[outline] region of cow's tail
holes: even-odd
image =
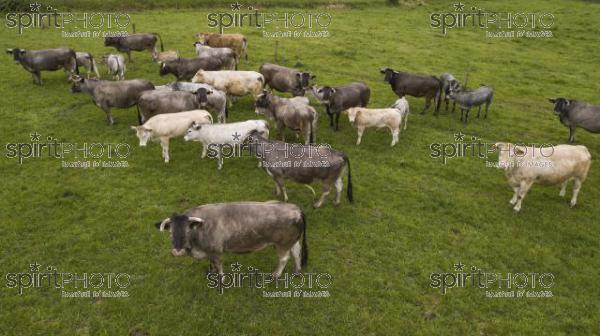
[[[91,53],[88,53],[90,61],[90,71],[93,71],[96,75],[98,79],[100,79],[100,75],[94,58],[93,57]]]
[[[245,38],[243,38],[243,42],[242,51],[244,54],[245,59],[246,61],[248,60],[247,45],[247,39]],[[241,59],[241,54],[240,57]]]
[[[436,92],[435,103],[436,104],[435,108],[435,112],[438,113],[440,108],[442,91],[442,86],[441,81],[436,77],[432,77],[435,78],[438,82],[439,84]]]
[[[73,73],[73,72],[78,75],[80,74],[77,63],[77,60],[75,51],[71,50],[72,52],[71,56],[72,66],[71,72]]]
[[[304,267],[308,264],[308,249],[306,237],[307,237],[306,230],[306,218],[304,212],[301,211],[302,229],[302,240],[301,261],[301,266]]]
[[[310,129],[309,136],[309,143],[311,144],[315,143],[314,135],[313,120],[309,121],[309,131]]]
[[[350,203],[351,202],[352,204],[353,200],[353,192],[352,187],[351,172],[351,168],[349,159],[344,153],[343,157],[344,161],[346,164],[348,169],[347,180],[347,197]]]
[[[228,118],[229,116],[228,104],[226,100],[225,105],[225,117]]]
[[[164,50],[164,46],[162,38],[159,33],[152,33],[157,36],[160,42],[161,52],[165,51]]]

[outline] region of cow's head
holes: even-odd
[[[361,108],[356,107],[350,108],[342,112],[345,113],[348,115],[349,121],[352,125],[353,124],[358,116],[359,116],[361,112]]]
[[[162,221],[158,226],[160,231],[169,230],[171,234],[172,242],[172,250],[171,252],[173,256],[184,256],[191,250],[190,237],[192,233],[204,224],[204,220],[200,218],[188,216],[184,214],[173,214],[172,216]]]
[[[523,157],[527,154],[528,148],[524,146],[520,146],[509,143],[495,143],[491,148],[498,152],[499,157],[498,164],[498,168],[506,170],[516,166],[515,160]]]
[[[206,88],[201,87],[195,92],[198,101],[201,107],[206,107],[208,104],[208,97],[213,94],[213,90]]]
[[[26,50],[24,49],[15,48],[11,48],[6,50],[6,53],[12,55],[14,60],[16,64],[20,63],[20,60],[22,56],[26,53]]]
[[[86,79],[77,75],[73,75],[70,79],[73,83],[71,87],[71,92],[74,93],[78,93],[83,91],[82,89],[85,85]]]
[[[161,62],[160,65],[159,75],[162,76],[169,75],[167,74],[173,73],[174,64],[172,63],[176,61],[171,61],[169,62]]]
[[[198,70],[194,76],[191,81],[195,83],[205,83],[205,77],[204,70],[200,69],[201,70]]]
[[[393,79],[394,75],[398,72],[390,68],[384,68],[380,69],[380,74],[384,74],[384,82],[389,83],[391,83]]]
[[[572,101],[565,98],[550,98],[549,101],[554,104],[554,112],[557,114],[562,114],[566,112]]]
[[[153,130],[143,125],[139,125],[141,126],[131,126],[131,129],[136,132],[136,136],[138,137],[139,141],[139,146],[144,147],[147,145],[148,140],[150,140],[152,135]]]
[[[305,72],[300,72],[296,73],[296,79],[298,84],[297,87],[304,90],[308,88],[310,84],[310,80],[316,78],[316,76],[309,74],[311,73]]]
[[[115,46],[113,47],[119,46],[122,37],[118,36],[106,36],[104,42],[104,46]]]
[[[202,128],[202,124],[198,123],[194,121],[195,122],[192,122],[185,135],[184,138],[185,141],[191,141],[189,140],[199,141],[198,133],[200,132]]]
[[[261,94],[257,96],[255,104],[256,109],[257,108],[262,108],[264,109],[269,108],[270,104],[271,104],[270,99],[270,94],[267,90],[263,90]]]
[[[195,36],[198,42],[203,43],[201,44],[206,44],[208,39],[210,38],[211,33],[201,32],[202,33],[197,33]]]

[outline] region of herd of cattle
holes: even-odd
[[[387,108],[367,108],[371,94],[370,88],[362,81],[340,86],[319,86],[310,84],[316,77],[311,73],[273,64],[264,64],[256,71],[239,71],[238,66],[242,58],[248,60],[247,39],[241,34],[198,33],[193,46],[197,56],[193,58],[181,58],[176,51],[165,51],[159,34],[147,33],[118,37],[106,37],[104,44],[126,54],[131,63],[131,51],[150,51],[153,61],[160,63],[159,76],[174,75],[177,81],[158,86],[145,79],[125,80],[126,69],[124,56],[117,54],[105,55],[102,60],[113,80],[101,80],[96,62],[91,54],[66,48],[38,50],[8,49],[14,60],[33,75],[34,83],[42,85],[41,71],[53,71],[63,69],[69,73],[73,93],[82,92],[89,94],[96,105],[105,112],[108,123],[113,125],[112,109],[137,106],[139,126],[131,126],[139,139],[140,146],[146,146],[149,140],[160,140],[164,162],[169,162],[169,140],[175,138],[201,142],[203,158],[211,145],[248,145],[261,161],[259,165],[274,179],[276,192],[284,201],[207,204],[174,215],[156,224],[160,230],[169,229],[172,237],[172,255],[179,256],[187,254],[197,258],[209,257],[210,271],[222,273],[221,255],[225,252],[246,252],[259,250],[268,245],[275,245],[279,260],[274,276],[281,274],[291,254],[295,261],[296,273],[307,263],[306,224],[304,214],[298,206],[289,203],[284,181],[289,180],[308,185],[314,181],[322,182],[322,192],[314,207],[320,207],[334,186],[336,190],[334,205],[339,205],[343,187],[342,175],[347,172],[347,198],[353,201],[350,161],[347,155],[328,146],[316,146],[318,113],[304,94],[308,91],[325,107],[330,126],[338,131],[340,114],[346,113],[351,124],[357,128],[359,145],[366,128],[388,128],[392,135],[391,147],[397,144],[400,130],[407,127],[409,106],[405,96],[424,97],[426,101],[422,114],[433,104],[437,115],[443,95],[447,112],[450,99],[461,108],[461,121],[468,122],[469,110],[478,107],[478,119],[484,106],[486,119],[493,96],[493,88],[484,85],[474,90],[467,90],[452,74],[446,73],[439,77],[419,75],[386,68],[381,69],[384,79],[399,98]],[[520,210],[522,201],[532,184],[562,185],[560,195],[564,196],[567,183],[573,179],[574,187],[571,205],[575,205],[578,193],[590,167],[591,155],[585,146],[559,145],[554,147],[551,155],[543,155],[539,148],[498,143],[494,146],[499,152],[499,166],[504,169],[515,196],[510,200],[516,212]],[[569,142],[575,141],[575,129],[580,127],[594,133],[600,133],[600,106],[563,98],[550,99],[561,122],[570,129]],[[230,107],[236,98],[247,95],[254,97],[256,114],[264,116],[275,124],[282,141],[270,140],[268,121],[260,119],[226,123]],[[291,145],[285,142],[284,132],[286,128],[304,137],[304,144]],[[290,154],[291,148],[298,153],[318,152],[318,164],[307,164],[305,156]],[[218,151],[218,169],[223,167],[222,153]],[[293,95],[288,98],[273,94],[271,90]],[[79,67],[87,69],[87,77],[80,76]],[[211,112],[216,114],[217,123],[213,123]],[[159,39],[161,46],[160,53],[155,46]]]

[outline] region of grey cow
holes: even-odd
[[[384,82],[389,83],[393,91],[401,98],[407,95],[415,97],[425,97],[426,103],[424,108],[421,113],[422,115],[431,105],[431,101],[433,98],[435,105],[435,114],[439,113],[439,109],[441,94],[442,83],[438,78],[431,76],[420,75],[404,72],[396,71],[390,68],[384,68],[379,70],[384,76]]]
[[[140,125],[144,123],[153,116],[158,114],[171,113],[201,109],[200,95],[184,91],[153,90],[144,92],[141,94],[138,100],[138,117]]]
[[[265,77],[265,85],[267,85],[273,89],[282,92],[289,92],[296,96],[304,96],[306,89],[308,89],[310,80],[316,78],[316,76],[312,75],[308,72],[304,72],[291,68],[269,63],[265,63],[259,68],[259,72]]]
[[[278,257],[278,263],[273,275],[276,279],[281,275],[291,254],[294,260],[294,272],[299,273],[302,267],[306,266],[308,261],[308,248],[306,238],[306,217],[297,205],[273,201],[267,202],[243,202],[206,204],[186,210],[183,214],[175,214],[156,224],[160,231],[169,230],[171,234],[172,246],[171,252],[173,256],[180,256],[189,255],[198,259],[209,258],[209,272],[223,274],[222,256],[225,252],[242,253],[257,251],[274,244]]]
[[[228,65],[223,63],[220,59],[216,58],[198,57],[193,58],[182,58],[167,62],[161,63],[161,67],[159,73],[161,77],[172,73],[177,79],[179,81],[190,81],[199,70],[204,70],[213,71],[220,70],[227,67]]]
[[[72,93],[83,92],[90,94],[94,103],[106,113],[108,123],[112,125],[114,122],[111,111],[112,108],[128,108],[137,104],[139,98],[144,91],[150,90],[154,90],[154,86],[150,81],[141,79],[118,81],[112,81],[93,79],[76,78],[71,89]]]
[[[223,124],[228,116],[227,96],[226,96],[225,92],[216,89],[210,85],[202,83],[182,82],[173,82],[171,83],[157,87],[156,90],[181,91],[185,91],[198,94],[200,100],[201,108],[206,108],[218,114],[218,121]]]
[[[475,106],[479,108],[478,111],[477,118],[479,118],[481,113],[482,105],[485,104],[485,113],[484,118],[487,119],[489,109],[493,96],[493,89],[488,86],[483,85],[476,89],[471,91],[463,90],[461,87],[451,88],[449,95],[450,98],[458,103],[461,108],[461,122],[462,120],[465,124],[468,120],[470,109]]]
[[[262,94],[257,97],[255,104],[257,114],[262,114],[273,120],[276,124],[277,128],[281,135],[283,141],[285,141],[284,130],[286,127],[295,131],[303,134],[305,139],[306,144],[314,143],[318,117],[316,110],[308,104],[308,99],[304,97],[284,98],[276,96],[264,90]]]
[[[347,169],[347,197],[349,201],[353,201],[352,185],[350,163],[348,157],[343,153],[326,146],[292,144],[279,141],[268,140],[255,131],[250,133],[247,141],[252,152],[260,160],[260,164],[267,173],[275,182],[275,191],[278,196],[283,194],[283,200],[287,202],[288,198],[284,183],[286,179],[307,185],[316,180],[322,183],[322,193],[319,199],[313,206],[319,209],[334,185],[337,193],[333,204],[337,207],[340,203],[343,186],[342,175]]]
[[[41,75],[41,71],[54,71],[63,69],[69,73],[69,80],[75,74],[79,74],[75,51],[69,48],[63,48],[36,50],[30,50],[15,48],[5,50],[7,53],[12,55],[14,60],[17,64],[21,64],[23,68],[32,74],[34,83],[40,85],[42,84]]]
[[[100,76],[96,62],[91,53],[87,52],[76,52],[76,58],[77,66],[79,67],[83,67],[86,69],[87,73],[87,78],[90,78],[90,74],[93,72],[96,76],[96,78],[100,78]]]
[[[153,55],[157,53],[156,46],[157,39],[160,39],[161,51],[164,51],[162,39],[157,33],[139,33],[137,34],[132,34],[125,36],[109,36],[105,37],[104,44],[107,47],[113,47],[120,52],[125,52],[128,56],[129,63],[131,60],[131,51],[142,51],[146,50],[151,52]]]
[[[333,87],[327,86],[311,86],[311,92],[315,98],[321,102],[325,107],[330,120],[330,127],[334,127],[334,114],[335,116],[335,131],[339,130],[339,118],[342,111],[352,107],[367,107],[370,97],[370,89],[365,83],[359,82],[355,82],[344,86]]]
[[[448,73],[443,73],[440,77],[441,82],[442,86],[442,92],[444,96],[445,107],[445,111],[448,112],[449,100],[449,95],[451,90],[457,90],[460,86],[459,82],[452,74]],[[452,113],[454,113],[456,105],[456,101],[453,100]]]
[[[196,42],[192,45],[194,45],[196,52],[197,56],[201,58],[215,58],[220,60],[224,64],[226,69],[231,70],[237,70],[237,66],[239,61],[234,51],[230,48],[225,47],[221,48],[215,48],[205,45],[200,42]]]
[[[554,104],[554,110],[562,124],[569,128],[570,133],[569,138],[570,143],[575,141],[575,133],[578,126],[592,133],[600,133],[600,105],[594,105],[586,102],[561,98],[552,98],[548,100]]]

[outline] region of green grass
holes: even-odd
[[[487,142],[564,143],[569,133],[553,114],[547,97],[562,96],[598,103],[598,5],[584,2],[538,1],[527,2],[477,3],[482,8],[499,11],[550,11],[556,16],[553,39],[501,40],[485,39],[483,31],[456,30],[445,36],[429,27],[429,12],[453,10],[445,3],[334,10],[329,39],[284,39],[279,42],[280,64],[304,67],[318,76],[318,84],[342,84],[362,79],[372,88],[370,107],[389,106],[396,98],[377,70],[383,66],[419,73],[439,75],[447,70],[462,79],[466,67],[470,68],[469,87],[485,82],[496,90],[488,121],[473,119],[464,127],[456,114],[419,115],[424,99],[409,98],[412,110],[408,130],[400,134],[400,143],[391,149],[389,132],[367,130],[360,147],[355,147],[356,132],[342,116],[340,133],[331,131],[322,106],[317,139],[350,155],[356,202],[334,208],[330,200],[320,209],[312,209],[313,195],[303,186],[288,182],[290,201],[300,205],[308,217],[309,272],[329,272],[333,278],[329,299],[284,299],[262,298],[259,290],[229,289],[222,295],[206,287],[206,261],[171,257],[169,237],[156,231],[153,222],[202,203],[272,199],[273,181],[249,158],[226,160],[223,171],[216,171],[216,161],[199,159],[199,145],[178,139],[171,142],[171,163],[163,164],[158,143],[141,149],[129,126],[137,123],[135,108],[113,111],[117,124],[108,127],[103,113],[84,95],[71,94],[63,73],[43,73],[44,86],[32,85],[31,76],[6,56],[0,66],[3,79],[0,88],[0,144],[27,142],[32,131],[67,142],[128,143],[132,149],[128,168],[94,169],[85,170],[60,168],[60,159],[27,159],[22,165],[4,155],[0,161],[2,185],[0,192],[0,269],[3,273],[28,272],[30,262],[55,266],[62,272],[130,273],[129,298],[99,299],[62,299],[58,290],[45,288],[29,289],[22,295],[0,284],[0,335],[122,335],[137,329],[153,335],[234,335],[359,334],[363,335],[440,334],[520,335],[524,334],[589,335],[599,332],[600,318],[598,279],[600,168],[594,163],[574,210],[558,194],[559,188],[533,187],[516,215],[507,202],[512,195],[501,170],[485,167],[484,160],[469,157],[452,159],[445,165],[430,157],[429,143],[455,142],[453,134],[459,131]],[[458,261],[494,273],[525,272],[554,273],[553,298],[492,299],[484,297],[485,291],[472,287],[450,289],[446,296],[429,285],[431,272],[449,272]],[[192,57],[193,33],[206,30],[206,10],[166,10],[132,13],[138,31],[160,31],[167,47]],[[100,39],[63,39],[58,30],[31,30],[20,36],[3,26],[0,42],[4,47],[43,48],[66,46],[100,55],[109,52]],[[256,70],[262,62],[273,61],[274,40],[262,38],[258,29],[240,29],[248,37],[250,61],[242,62],[241,69]],[[127,78],[147,78],[160,85],[173,79],[158,77],[158,66],[150,62],[147,53],[134,53],[134,63],[128,65]],[[257,253],[225,256],[225,266],[237,261],[269,272],[276,264],[275,252],[269,248]],[[256,118],[251,97],[239,99],[230,113],[232,122]],[[578,142],[587,146],[594,157],[600,157],[599,136],[579,130]]]

